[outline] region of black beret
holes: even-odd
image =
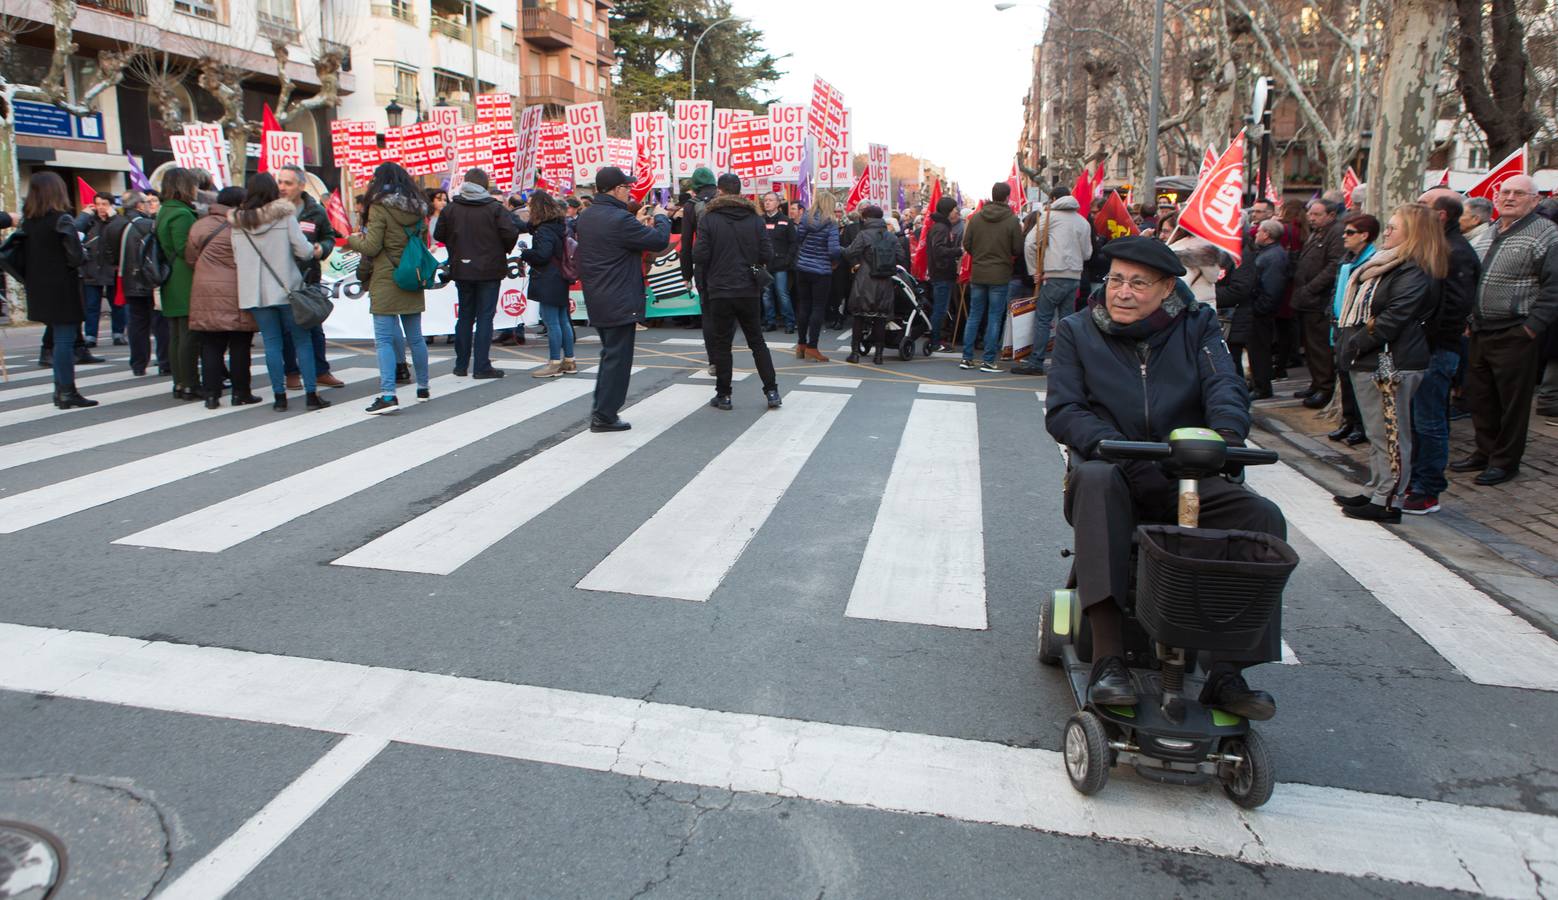
[[[1164,243],[1154,238],[1138,237],[1126,237],[1110,241],[1101,248],[1101,252],[1109,258],[1132,261],[1171,276],[1183,276],[1188,272],[1175,253]]]
[[[632,179],[617,166],[604,166],[597,171],[595,182],[596,190],[601,193],[608,193],[620,185],[632,183]]]

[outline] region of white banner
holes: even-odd
[[[598,169],[608,164],[608,149],[603,104],[597,101],[592,103],[575,104],[565,107],[565,120],[567,125],[572,163],[572,173],[575,184],[593,184]]]
[[[520,119],[517,171],[517,190],[528,191],[534,187],[539,158],[539,141],[544,109],[543,105],[532,105],[525,108],[521,114]]]
[[[662,111],[633,113],[631,117],[631,133],[635,147],[645,147],[655,173],[654,187],[672,188],[670,141],[670,121],[668,115]]]
[[[677,100],[674,105],[675,111],[672,142],[674,169],[674,177],[678,179],[689,178],[696,168],[710,166],[712,131],[714,111],[711,101],[689,101]]]
[[[807,106],[800,104],[777,104],[769,107],[770,133],[775,165],[774,181],[796,183],[799,179],[800,165],[803,153],[807,111]]]
[[[817,150],[818,165],[815,183],[820,187],[851,189],[857,176],[853,169],[851,149],[852,145],[852,110],[844,110],[842,139],[843,151],[829,150],[819,146]]]
[[[884,211],[891,208],[890,187],[890,157],[887,145],[868,143],[868,193],[867,202],[880,206]]]
[[[272,131],[265,134],[264,153],[268,168],[274,170],[285,165],[304,165],[302,133],[279,131]]]
[[[341,340],[365,340],[374,338],[373,320],[369,308],[369,293],[356,276],[358,254],[339,249],[325,262],[322,283],[330,293],[336,307],[324,324],[327,338]],[[500,286],[498,307],[493,324],[494,329],[512,328],[519,324],[534,325],[540,321],[537,305],[528,298],[528,276],[521,277],[514,274],[520,271],[519,249],[529,245],[529,236],[522,236],[509,262],[509,276],[503,279]],[[440,267],[440,285],[425,292],[426,308],[422,316],[422,332],[427,336],[453,334],[458,313],[458,301],[455,286],[448,278],[448,268]],[[447,250],[438,244],[431,252],[443,265],[447,259]]]

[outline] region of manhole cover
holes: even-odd
[[[54,895],[56,886],[63,878],[66,863],[64,849],[58,839],[44,831],[21,823],[0,821],[0,900],[46,900]]]

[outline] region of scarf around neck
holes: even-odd
[[[1382,276],[1396,268],[1405,261],[1396,248],[1381,248],[1351,272],[1345,291],[1343,306],[1337,322],[1338,327],[1354,327],[1362,324],[1366,321],[1374,292]]]
[[[1169,328],[1190,306],[1180,294],[1181,282],[1164,302],[1160,308],[1145,318],[1129,324],[1116,323],[1108,314],[1106,296],[1106,288],[1095,293],[1088,304],[1092,321],[1104,334],[1141,341]]]

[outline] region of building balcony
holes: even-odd
[[[529,104],[564,106],[577,102],[578,93],[574,85],[563,77],[551,75],[530,75],[523,78],[525,102]]]
[[[371,14],[376,17],[390,18],[412,26],[417,24],[415,12],[408,2],[392,2],[383,4],[377,3],[372,4],[370,8]]]
[[[257,31],[259,36],[273,42],[288,44],[298,44],[300,39],[300,30],[294,22],[263,13],[259,13],[257,17]]]
[[[573,26],[569,17],[553,9],[539,8],[523,8],[521,12],[521,32],[523,39],[541,48],[555,49],[573,46]]]
[[[107,13],[134,18],[144,18],[147,13],[146,0],[78,0],[78,5]]]
[[[615,62],[615,44],[608,38],[600,35],[597,39],[597,54],[600,59],[613,63]]]
[[[468,29],[464,24],[440,17],[432,17],[430,21],[430,35],[442,35],[461,43],[466,43],[468,39]]]

